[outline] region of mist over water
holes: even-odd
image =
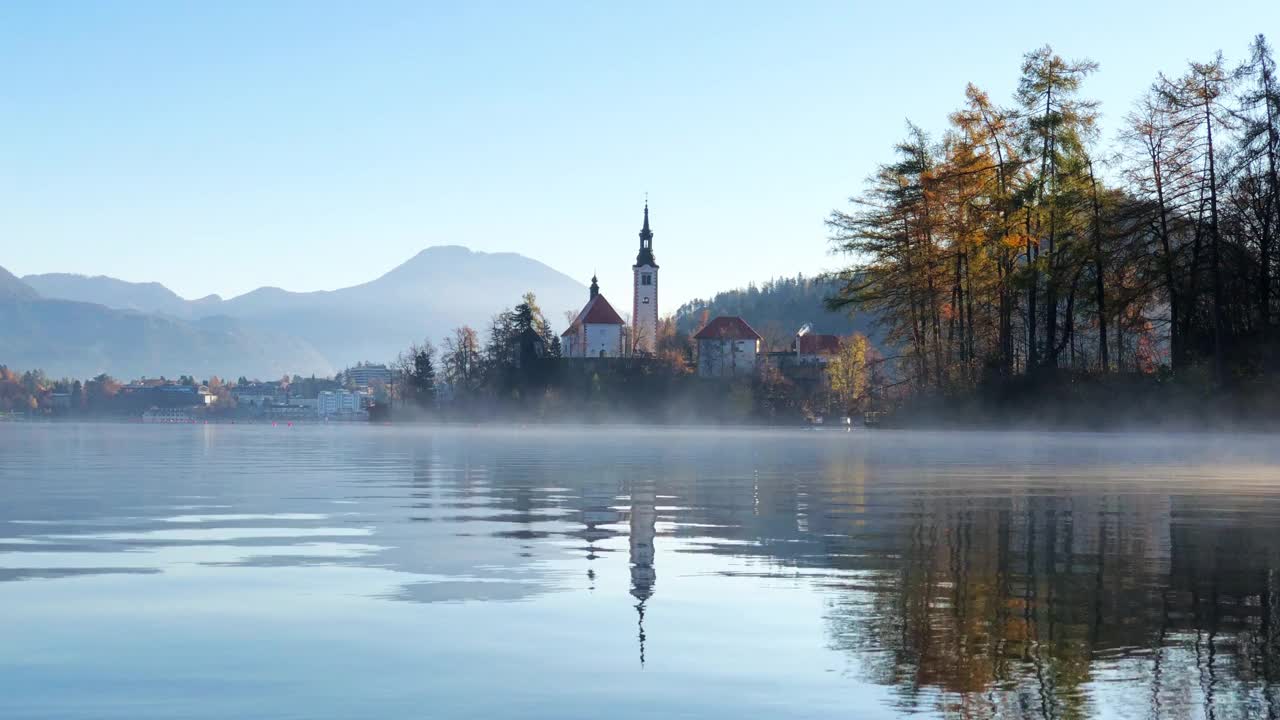
[[[1033,433],[791,432],[590,427],[550,429],[9,424],[0,435],[0,718],[689,717],[1093,717],[1273,717],[1280,713],[1280,578],[1280,448],[1267,436]]]

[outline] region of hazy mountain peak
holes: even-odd
[[[425,248],[376,279],[333,290],[296,293],[268,285],[225,300],[214,294],[198,300],[184,300],[159,283],[131,283],[110,278],[57,274],[31,276],[35,290],[45,297],[94,303],[116,309],[161,314],[202,324],[202,319],[223,316],[241,321],[245,327],[280,337],[295,337],[319,350],[331,367],[343,367],[361,360],[388,361],[409,344],[427,338],[437,342],[455,327],[465,324],[482,329],[495,313],[519,303],[524,292],[535,291],[548,318],[561,318],[565,311],[577,311],[586,292],[582,283],[538,261],[516,253],[483,253],[458,245],[440,245]],[[262,349],[260,355],[276,354],[274,350]],[[184,370],[164,367],[172,375]]]

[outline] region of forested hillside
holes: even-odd
[[[702,326],[704,316],[739,315],[765,338],[771,348],[780,348],[789,343],[797,330],[807,323],[811,324],[814,332],[841,335],[863,333],[875,340],[878,336],[873,314],[860,311],[831,311],[826,308],[826,299],[835,296],[841,287],[838,282],[823,278],[797,277],[773,279],[759,286],[752,284],[745,288],[721,292],[706,300],[697,299],[680,306],[676,312],[677,330],[682,333],[693,333]]]

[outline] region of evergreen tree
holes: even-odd
[[[408,378],[415,403],[418,407],[426,409],[435,407],[437,398],[436,375],[434,360],[435,350],[428,340],[414,350],[412,370]]]

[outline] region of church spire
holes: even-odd
[[[590,287],[590,291],[589,298],[594,299],[599,293],[599,289],[598,280],[595,274],[593,274],[592,281]]]
[[[652,245],[653,233],[650,228],[648,203],[646,198],[644,209],[644,216],[642,229],[639,234],[640,242],[639,252],[635,266],[638,267],[648,265],[656,268],[657,265],[652,252]]]

